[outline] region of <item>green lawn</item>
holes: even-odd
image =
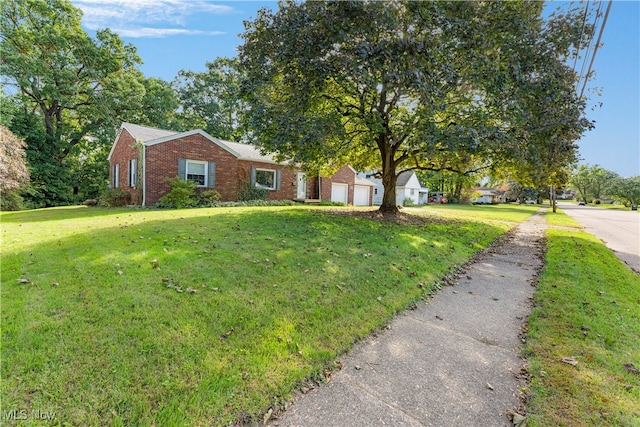
[[[546,267],[542,273],[535,297],[536,305],[530,317],[526,349],[531,376],[528,426],[640,426],[640,371],[632,372],[636,368],[640,369],[640,278],[628,269],[596,238],[585,232],[550,229],[547,233]]]
[[[277,408],[307,381],[321,381],[339,355],[415,301],[432,292],[435,282],[515,224],[500,221],[523,221],[535,208],[511,206],[456,210],[440,206],[430,221],[431,211],[415,209],[429,221],[408,226],[330,214],[323,208],[291,207],[170,210],[140,210],[73,207],[0,214],[2,230],[1,277],[2,326],[1,393],[3,411],[55,412],[57,423],[74,425],[221,425],[258,419],[271,407]],[[32,417],[19,425],[40,425]]]
[[[541,208],[541,205],[521,205],[514,203],[507,204],[485,205],[469,205],[447,204],[432,204],[408,208],[404,208],[403,212],[419,214],[426,213],[433,215],[445,215],[450,218],[467,219],[477,219],[514,222],[521,222]]]
[[[544,214],[547,224],[552,226],[567,227],[579,229],[583,228],[580,223],[564,213],[560,208],[556,207],[556,212],[554,213],[551,208],[547,209],[547,210]]]

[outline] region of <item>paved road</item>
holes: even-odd
[[[605,242],[608,247],[613,250],[620,259],[633,270],[640,273],[640,212],[605,209],[592,206],[578,206],[572,203],[558,202],[558,207],[564,212],[580,223],[587,231]]]

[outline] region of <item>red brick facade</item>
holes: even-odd
[[[119,173],[117,179],[118,187],[131,195],[131,204],[142,204],[142,180],[139,173],[136,188],[129,186],[128,173],[128,168],[130,160],[134,159],[138,159],[142,148],[141,146],[136,147],[136,142],[126,129],[122,129],[120,134],[117,138],[118,142],[111,154],[110,161],[110,182],[114,185],[114,179],[115,165],[119,166]],[[138,160],[138,170],[141,171],[141,162]]]
[[[352,168],[348,166],[344,166],[339,170],[330,178],[322,177],[320,180],[321,200],[331,200],[332,187],[332,183],[348,184],[348,204],[353,204],[355,180],[356,174]]]
[[[146,194],[145,205],[152,206],[156,204],[160,198],[171,190],[169,180],[178,176],[178,159],[182,158],[190,160],[211,162],[215,162],[216,168],[215,186],[212,188],[219,192],[223,201],[237,201],[237,175],[238,161],[235,156],[200,133],[191,135],[151,145],[146,147]]]
[[[297,173],[300,169],[293,169],[286,165],[247,160],[240,160],[237,156],[202,134],[198,132],[174,138],[164,138],[159,142],[136,146],[135,138],[123,127],[110,154],[110,183],[114,184],[115,165],[119,163],[119,172],[118,187],[131,194],[131,203],[139,205],[143,204],[143,181],[146,192],[144,199],[145,206],[154,206],[160,198],[171,190],[169,180],[178,176],[178,159],[211,162],[215,162],[215,184],[213,188],[219,192],[222,201],[237,201],[240,188],[250,182],[252,167],[278,171],[280,180],[278,189],[268,191],[267,200],[295,200],[297,195]],[[136,188],[129,187],[127,173],[130,160],[139,158],[140,174]],[[146,160],[144,167],[142,157]]]

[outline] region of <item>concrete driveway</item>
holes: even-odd
[[[582,225],[586,231],[603,240],[606,245],[615,252],[618,258],[637,273],[640,273],[640,211],[605,209],[593,206],[579,206],[575,204],[566,202],[558,202],[558,207],[564,212]]]

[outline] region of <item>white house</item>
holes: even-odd
[[[428,188],[422,187],[414,171],[405,171],[398,175],[396,186],[396,205],[404,205],[405,199],[411,199],[414,205],[422,204],[426,204],[428,200]],[[373,205],[381,205],[383,197],[384,189],[381,178],[374,177],[375,172],[359,172],[358,176],[365,178],[375,183],[373,198]]]
[[[428,188],[422,187],[414,171],[406,171],[398,174],[396,185],[396,205],[405,205],[405,200],[410,199],[415,205],[427,203],[428,198]]]

